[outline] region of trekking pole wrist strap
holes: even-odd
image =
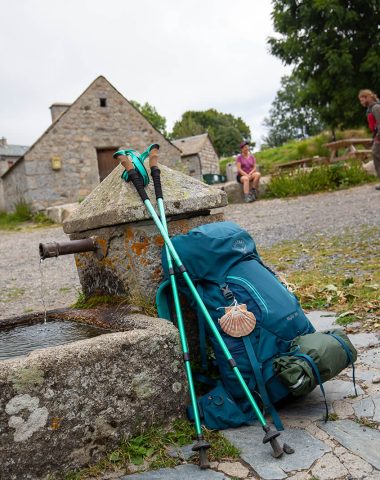
[[[151,178],[152,176],[155,191],[156,199],[160,199],[159,198],[163,199],[162,187],[161,185],[160,170],[157,166],[153,166],[152,168],[151,166]]]

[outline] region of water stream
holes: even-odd
[[[41,257],[39,262],[40,282],[40,292],[41,300],[43,305],[44,311],[44,323],[48,322],[47,321],[47,311],[45,299],[45,292],[44,277],[42,265],[43,260]]]

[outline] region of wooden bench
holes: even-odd
[[[368,149],[372,144],[372,138],[349,138],[347,139],[343,139],[325,144],[324,146],[330,150],[330,154],[329,163],[335,163],[337,162],[355,158],[362,160],[362,161],[371,157],[372,151]],[[364,147],[364,149],[359,150],[355,147],[360,146]],[[344,150],[343,154],[339,155],[339,150],[343,150]]]
[[[303,168],[310,167],[316,164],[320,165],[321,164],[325,164],[329,163],[329,158],[327,157],[307,157],[309,158],[305,158],[277,165],[276,168],[278,170],[282,170],[298,168]]]

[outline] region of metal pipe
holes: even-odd
[[[59,242],[39,243],[39,249],[40,259],[43,260],[47,258],[56,257],[63,255],[86,252],[93,251],[97,251],[99,247],[94,236],[89,238],[77,240],[73,240],[68,242]]]

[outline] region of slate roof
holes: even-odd
[[[4,156],[19,157],[23,156],[24,154],[29,148],[28,146],[16,145],[10,145],[6,144],[8,145],[0,145],[0,156]]]
[[[201,151],[208,136],[205,132],[204,134],[194,135],[196,136],[187,137],[180,139],[172,140],[173,144],[182,151],[183,156],[196,154]]]

